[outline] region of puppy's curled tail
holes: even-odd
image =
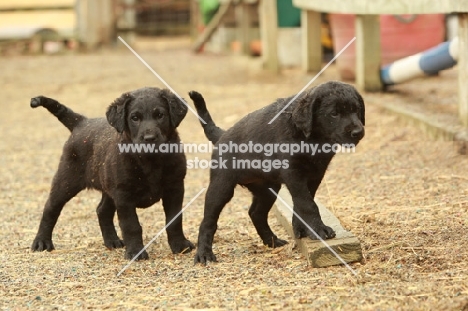
[[[30,105],[32,108],[36,108],[42,106],[55,116],[57,117],[59,121],[63,124],[72,132],[75,127],[86,118],[82,115],[76,113],[69,108],[63,105],[57,101],[53,99],[42,96],[38,96],[31,99]]]
[[[196,108],[198,114],[206,123],[206,124],[199,120],[204,130],[206,136],[211,142],[216,143],[219,139],[226,131],[216,126],[211,116],[206,107],[205,101],[202,95],[196,91],[192,91],[188,93],[190,97],[193,101]]]

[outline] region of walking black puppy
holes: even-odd
[[[58,169],[54,177],[49,197],[45,205],[38,232],[31,247],[33,251],[53,250],[52,232],[63,207],[68,201],[85,188],[102,191],[102,198],[97,208],[97,214],[105,246],[110,249],[126,247],[125,258],[131,259],[143,248],[142,231],[136,211],[137,207],[146,208],[162,199],[167,223],[181,211],[184,193],[184,179],[186,172],[186,159],[183,153],[170,154],[154,153],[121,153],[117,144],[140,143],[159,145],[163,143],[180,143],[176,129],[187,113],[187,106],[169,91],[151,87],[147,87],[123,94],[110,105],[106,113],[107,119],[103,118],[89,119],[76,113],[53,99],[41,96],[31,99],[31,108],[43,106],[59,119],[72,133],[64,146]],[[183,235],[181,214],[167,229],[168,241],[172,251],[176,253],[191,251],[195,246]],[[123,242],[117,235],[113,221],[116,210],[123,237]],[[139,255],[138,259],[147,259],[149,254],[145,251]]]
[[[253,195],[253,200],[249,210],[249,215],[263,243],[271,247],[284,246],[287,242],[278,238],[272,231],[267,222],[268,213],[276,199],[270,188],[278,194],[281,184],[285,184],[291,194],[295,212],[323,239],[335,238],[335,232],[322,222],[314,197],[328,166],[336,151],[332,144],[350,144],[355,145],[364,137],[365,111],[363,99],[354,87],[344,83],[332,81],[320,85],[302,95],[274,120],[272,124],[268,124],[287,104],[293,97],[278,100],[274,103],[247,115],[226,132],[215,125],[206,107],[203,97],[195,91],[189,93],[199,114],[207,123],[203,125],[205,134],[209,140],[216,144],[211,160],[219,166],[210,170],[210,181],[205,200],[204,218],[200,226],[195,262],[204,264],[208,261],[216,261],[212,246],[219,216],[224,207],[232,198],[235,186],[239,184],[249,189]],[[234,145],[243,143],[252,146],[294,145],[312,145],[318,147],[318,151],[313,154],[309,151],[292,152],[273,152],[267,153],[243,152],[235,150]],[[296,238],[307,237],[316,239],[315,235],[294,215],[292,223]]]

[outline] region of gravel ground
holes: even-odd
[[[97,192],[86,190],[70,201],[64,209],[54,232],[55,252],[33,253],[29,251],[68,131],[44,109],[29,109],[29,99],[40,94],[56,98],[77,111],[91,117],[103,116],[108,105],[123,92],[145,86],[164,86],[127,48],[94,53],[50,56],[13,56],[0,58],[2,97],[0,120],[0,204],[1,235],[0,244],[0,309],[5,310],[155,309],[174,310],[204,309],[217,310],[311,310],[468,310],[468,230],[468,157],[459,155],[451,142],[432,141],[415,128],[409,127],[372,105],[380,101],[401,101],[401,93],[363,94],[366,104],[366,136],[354,154],[339,154],[332,162],[317,196],[361,241],[365,260],[351,265],[358,277],[343,267],[312,268],[293,245],[293,241],[271,215],[274,232],[291,242],[288,246],[273,250],[262,246],[246,212],[251,199],[248,191],[238,188],[234,197],[222,213],[214,247],[220,262],[206,266],[193,265],[193,255],[171,255],[164,233],[149,249],[150,260],[133,264],[119,277],[115,276],[126,264],[122,250],[109,251],[104,248],[94,210],[101,198]],[[312,77],[292,68],[275,77],[261,70],[257,60],[221,55],[192,55],[185,40],[140,40],[136,47],[141,56],[178,92],[186,98],[189,90],[196,89],[204,95],[215,119],[223,127],[229,127],[244,115],[275,100],[298,92]],[[145,241],[149,241],[165,224],[161,204],[139,212]],[[194,243],[203,211],[203,195],[184,212],[184,231]],[[186,178],[185,204],[208,183],[208,170],[191,169]],[[189,112],[180,127],[180,135],[185,142],[207,142],[196,118]],[[447,74],[430,80],[439,79],[441,94],[456,94],[456,74]],[[332,65],[315,83],[337,79],[336,69]],[[434,100],[434,92],[418,92],[418,101]],[[209,159],[209,154],[189,154],[188,158]]]

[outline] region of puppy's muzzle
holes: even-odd
[[[365,132],[364,127],[360,126],[355,128],[350,132],[350,136],[354,139],[359,140],[363,138]]]
[[[139,137],[139,141],[146,143],[160,143],[165,141],[165,138],[163,134],[159,129],[155,128],[151,129],[147,129],[142,132]]]
[[[148,133],[143,136],[143,141],[146,142],[155,142],[156,140],[156,135],[153,133]]]

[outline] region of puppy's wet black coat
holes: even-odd
[[[312,228],[321,238],[327,239],[335,237],[335,232],[322,222],[314,197],[334,153],[297,153],[293,155],[281,152],[274,153],[270,156],[260,153],[243,153],[235,150],[231,150],[220,157],[226,160],[227,169],[211,169],[209,187],[206,194],[204,216],[200,227],[195,262],[204,263],[217,260],[212,250],[213,237],[217,228],[217,221],[222,210],[232,197],[236,185],[243,185],[253,193],[253,201],[248,212],[254,225],[264,244],[273,247],[284,246],[287,242],[278,238],[272,231],[267,222],[268,214],[276,198],[269,188],[278,193],[282,183],[286,185],[292,196],[295,211],[308,225],[307,227],[294,215],[292,223],[296,238],[307,237],[318,239],[308,228]],[[293,97],[283,99],[247,115],[226,132],[215,125],[206,107],[204,99],[199,93],[192,91],[190,95],[200,116],[205,120],[207,124],[202,123],[206,136],[218,146],[232,142],[237,144],[248,143],[265,145],[270,144],[315,144],[320,147],[326,144],[356,144],[364,137],[365,109],[362,97],[352,86],[339,82],[332,81],[320,85],[296,99],[272,124],[268,124],[287,104]],[[257,168],[240,169],[232,165],[233,161],[242,160],[278,160],[289,165],[267,171]],[[214,149],[212,160],[219,160],[220,156],[220,149]]]
[[[76,113],[53,99],[41,96],[31,99],[31,107],[43,106],[53,114],[72,132],[64,146],[58,169],[54,177],[49,197],[45,205],[38,232],[31,247],[33,251],[53,250],[52,232],[63,207],[68,201],[85,188],[102,191],[102,198],[97,208],[97,214],[105,246],[110,249],[126,247],[125,258],[131,259],[143,248],[142,231],[136,211],[137,207],[146,208],[162,199],[167,223],[181,211],[184,193],[184,179],[186,172],[186,161],[184,153],[170,154],[119,153],[118,143],[136,143],[156,144],[181,142],[176,129],[187,113],[187,107],[173,94],[167,90],[148,87],[125,93],[110,105],[106,114],[107,118],[89,119]],[[174,253],[186,252],[194,248],[193,244],[185,238],[182,229],[182,215],[167,228],[169,245]],[[116,210],[123,237],[123,242],[117,235],[113,221]],[[137,259],[147,259],[148,255],[145,250]]]

